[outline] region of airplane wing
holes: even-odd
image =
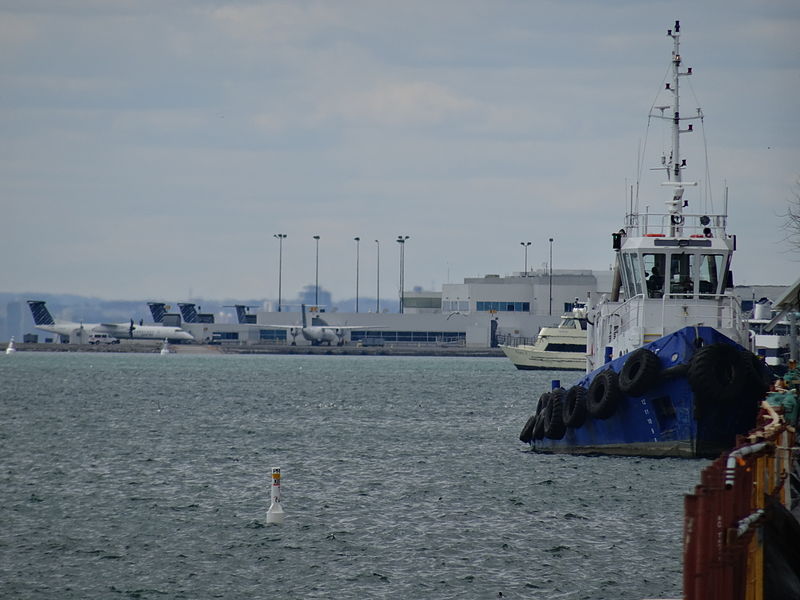
[[[346,326],[330,325],[326,325],[321,327],[328,329],[347,330],[359,330],[374,329],[378,329],[385,328],[385,326]]]

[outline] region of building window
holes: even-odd
[[[286,341],[286,331],[281,329],[259,329],[259,339],[265,341]]]
[[[483,312],[487,311],[506,312],[530,312],[530,302],[491,301],[478,301],[476,304],[478,311]]]

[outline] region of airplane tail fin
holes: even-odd
[[[256,324],[256,315],[248,312],[251,307],[246,305],[235,305],[234,307],[236,311],[238,323],[243,324]]]
[[[242,324],[247,322],[247,307],[244,305],[235,305],[234,307],[236,311],[238,323]]]
[[[166,304],[162,302],[148,302],[148,306],[149,306],[154,323],[163,323],[163,318],[167,311],[166,308]]]
[[[306,313],[306,305],[302,303],[301,307],[302,313],[302,324],[303,328],[307,328]]]
[[[189,323],[197,323],[197,312],[194,303],[178,303],[179,308],[184,322]]]
[[[55,321],[46,306],[45,301],[27,300],[34,320],[35,325],[54,325]]]

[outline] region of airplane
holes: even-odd
[[[83,341],[84,337],[96,333],[105,333],[119,339],[141,339],[162,340],[166,338],[175,341],[194,341],[194,337],[189,333],[181,328],[158,325],[149,325],[137,324],[131,319],[129,324],[125,323],[94,323],[88,324],[65,321],[56,321],[46,307],[45,301],[37,300],[27,300],[37,329],[57,334],[62,337],[77,337],[79,341]]]
[[[335,341],[339,347],[344,344],[344,336],[346,331],[382,328],[381,326],[349,326],[329,325],[318,317],[312,318],[312,324],[308,326],[306,315],[306,305],[302,303],[302,326],[294,325],[277,325],[267,324],[263,326],[272,328],[285,329],[292,337],[292,341],[291,345],[296,345],[296,337],[300,334],[313,345],[319,345],[326,342],[330,346]],[[314,319],[322,322],[322,325],[313,325]]]

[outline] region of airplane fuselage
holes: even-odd
[[[327,342],[330,346],[333,343],[341,344],[342,340],[342,336],[336,332],[335,328],[315,326],[310,326],[301,328],[300,332],[306,340],[312,342],[312,344],[319,344]]]
[[[164,341],[164,339],[189,341],[194,339],[188,332],[176,327],[145,325],[134,325],[132,331],[130,324],[123,323],[117,324],[86,324],[65,322],[48,325],[35,325],[37,329],[67,337],[80,334],[82,330],[86,336],[96,333],[105,333],[118,339],[143,339]]]

